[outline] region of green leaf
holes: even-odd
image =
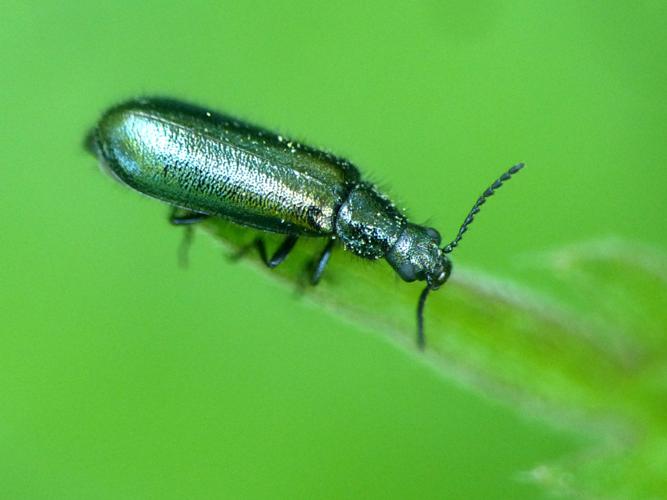
[[[652,248],[612,240],[575,246],[541,257],[550,280],[560,282],[559,292],[552,295],[456,267],[451,280],[441,290],[429,296],[425,316],[427,349],[420,353],[415,344],[416,304],[422,285],[402,283],[385,262],[367,262],[337,248],[318,287],[308,287],[306,270],[326,241],[304,237],[290,257],[275,270],[267,270],[252,251],[246,258],[260,269],[340,317],[344,317],[390,338],[415,358],[478,391],[561,427],[568,427],[589,437],[591,448],[558,464],[538,464],[529,476],[552,489],[567,493],[631,497],[661,496],[667,489],[667,257]],[[203,225],[233,252],[239,252],[256,237],[256,232],[219,220],[209,220]],[[269,249],[275,248],[283,237],[263,234]]]

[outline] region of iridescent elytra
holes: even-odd
[[[170,222],[177,225],[194,224],[208,217],[221,217],[241,225],[264,231],[285,234],[285,239],[270,257],[261,238],[255,239],[254,245],[264,263],[272,268],[283,262],[301,236],[322,238],[326,242],[310,273],[310,282],[315,285],[319,282],[336,242],[359,257],[373,260],[384,258],[401,278],[407,282],[424,281],[426,285],[419,297],[417,307],[417,344],[422,349],[425,344],[423,321],[424,304],[428,293],[441,287],[450,276],[452,265],[448,256],[457,246],[483,203],[506,181],[525,165],[518,163],[505,172],[478,198],[452,241],[442,247],[438,230],[410,222],[392,202],[371,183],[363,181],[358,169],[349,161],[223,114],[172,99],[143,98],[128,101],[107,110],[86,139],[87,148],[95,154],[104,168],[124,184],[173,206]]]

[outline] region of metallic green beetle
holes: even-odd
[[[424,348],[423,311],[428,292],[439,288],[450,276],[452,265],[447,255],[456,247],[481,206],[502,184],[523,167],[521,163],[510,168],[481,195],[466,218],[454,240],[442,248],[440,234],[435,229],[411,223],[399,212],[391,201],[371,184],[362,181],[358,169],[348,161],[222,114],[170,99],[148,98],[128,101],[107,111],[87,139],[87,146],[113,176],[134,189],[188,212],[183,216],[171,215],[172,224],[192,224],[210,216],[223,217],[236,223],[265,231],[284,233],[287,237],[273,255],[268,257],[263,241],[257,238],[254,243],[264,263],[273,268],[285,259],[301,235],[326,238],[327,242],[313,269],[311,284],[318,282],[327,263],[336,240],[340,240],[346,249],[363,258],[374,259],[385,258],[404,281],[426,281],[417,305],[417,341],[420,348]]]

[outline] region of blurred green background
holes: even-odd
[[[178,268],[176,256],[181,234],[166,224],[167,208],[111,181],[81,148],[82,137],[106,107],[135,95],[166,95],[206,104],[348,157],[407,208],[417,223],[427,221],[452,236],[477,195],[499,172],[520,160],[530,167],[485,211],[456,257],[456,263],[505,277],[526,279],[522,264],[537,252],[584,239],[614,235],[667,247],[665,187],[667,47],[665,2],[442,2],[438,1],[380,2],[115,2],[80,5],[75,2],[0,2],[0,7],[0,163],[0,193],[3,211],[0,277],[0,498],[536,498],[542,491],[519,478],[534,466],[576,452],[580,439],[521,416],[443,379],[380,337],[313,307],[243,264],[232,265],[208,235],[198,233],[187,271]]]

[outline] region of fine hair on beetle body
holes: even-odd
[[[160,98],[144,98],[127,101],[111,108],[104,114],[86,139],[86,147],[117,180],[142,193],[170,204],[173,208],[170,220],[171,224],[189,227],[209,217],[220,217],[260,231],[284,234],[284,239],[272,255],[268,255],[262,236],[251,243],[266,266],[274,268],[283,262],[302,236],[322,238],[323,246],[310,272],[310,284],[315,285],[320,281],[335,245],[340,242],[345,250],[365,259],[374,260],[385,259],[403,281],[424,281],[425,286],[417,301],[417,346],[424,348],[424,304],[429,293],[440,288],[450,276],[452,267],[449,255],[458,245],[484,203],[499,187],[525,166],[520,162],[507,170],[481,194],[464,220],[453,240],[442,247],[441,234],[433,227],[412,223],[376,185],[363,179],[357,167],[347,160],[226,115],[175,100]]]

